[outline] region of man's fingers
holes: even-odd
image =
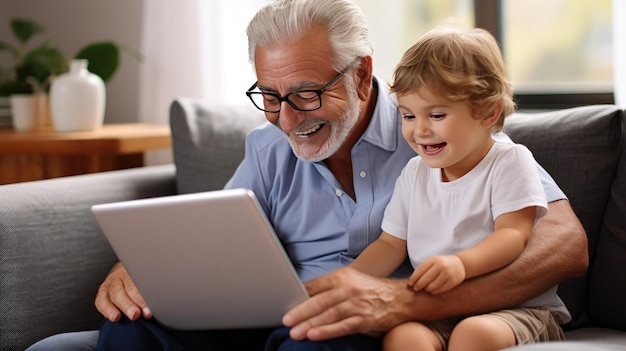
[[[360,316],[352,316],[334,323],[323,325],[309,329],[306,335],[306,338],[313,341],[324,340],[339,337],[350,334],[357,330],[361,329],[363,325],[363,318]]]
[[[151,318],[152,314],[145,301],[143,297],[132,281],[128,279],[124,282],[125,286],[125,290],[128,295],[134,303],[140,310],[141,315],[145,318]]]
[[[282,321],[285,326],[294,326],[301,323],[306,320],[310,323],[313,320],[318,318],[320,314],[328,313],[329,309],[344,299],[343,297],[342,290],[309,290],[309,286],[307,285],[307,289],[310,293],[311,297],[294,307],[284,315]],[[314,288],[315,289],[319,288],[319,285]],[[318,291],[315,293],[310,291]]]
[[[358,332],[357,328],[360,328],[364,319],[361,315],[355,314],[354,306],[350,302],[345,301],[330,308],[308,319],[303,322],[292,327],[290,331],[290,335],[293,339],[298,340],[308,339],[313,340],[322,340],[341,336]]]
[[[334,289],[337,284],[336,281],[341,279],[342,270],[338,270],[327,275],[313,279],[304,283],[305,287],[311,297],[307,299],[293,308],[284,315],[282,321],[285,326],[291,327],[301,323],[306,320],[310,319],[328,310],[333,306],[345,300],[345,291],[342,289]]]
[[[110,289],[109,292],[109,296],[113,304],[118,307],[120,311],[126,315],[130,320],[135,320],[140,317],[142,312],[140,307],[133,301],[126,290],[126,287],[124,283],[121,279],[114,279],[109,285]]]
[[[301,340],[309,338],[309,331],[317,327],[318,326],[327,324],[327,323],[336,321],[340,318],[337,313],[338,311],[336,306],[323,311],[300,322],[291,325],[290,335],[293,339],[297,340]]]
[[[118,308],[110,301],[107,290],[100,288],[96,295],[95,304],[97,310],[106,318],[113,322],[117,322],[121,318],[121,314]]]
[[[106,318],[114,322],[119,321],[120,317],[122,312],[131,320],[135,320],[143,315],[146,318],[151,318],[152,314],[143,298],[130,278],[126,270],[121,264],[114,265],[114,267],[101,285],[96,295],[95,304],[98,311]]]

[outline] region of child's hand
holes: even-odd
[[[455,255],[441,255],[431,257],[425,260],[417,267],[409,278],[408,285],[412,287],[414,291],[424,290],[433,294],[439,294],[449,290],[460,284],[465,278],[465,268],[460,258]]]

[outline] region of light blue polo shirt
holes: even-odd
[[[225,188],[247,188],[254,192],[285,248],[302,280],[305,281],[347,265],[368,245],[380,236],[383,213],[393,191],[396,179],[409,159],[416,155],[403,138],[401,132],[401,120],[396,101],[383,89],[378,89],[377,104],[370,124],[352,150],[353,176],[356,201],[346,194],[323,162],[309,162],[298,159],[293,153],[287,139],[279,129],[268,123],[250,132],[246,139],[245,158]],[[565,197],[545,170],[542,176],[549,200]]]

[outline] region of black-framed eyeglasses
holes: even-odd
[[[271,113],[275,113],[280,112],[282,104],[285,100],[293,109],[300,111],[313,111],[322,107],[322,94],[333,85],[351,68],[361,59],[357,58],[343,69],[319,90],[313,90],[307,89],[289,93],[283,96],[278,94],[269,92],[252,91],[257,88],[258,81],[251,86],[246,93],[254,105],[260,110]]]

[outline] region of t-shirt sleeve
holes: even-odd
[[[495,164],[493,189],[492,194],[492,213],[494,219],[505,213],[512,212],[531,206],[536,206],[537,210],[536,221],[547,213],[547,201],[539,174],[536,167],[536,163],[530,151],[522,145],[516,145],[516,147],[510,148],[499,156],[499,160]]]
[[[541,180],[541,183],[545,193],[547,201],[551,202],[568,198],[548,172],[533,158],[536,165],[537,171]],[[508,144],[513,144],[513,142],[507,134],[500,132],[492,135],[493,139],[497,142]]]

